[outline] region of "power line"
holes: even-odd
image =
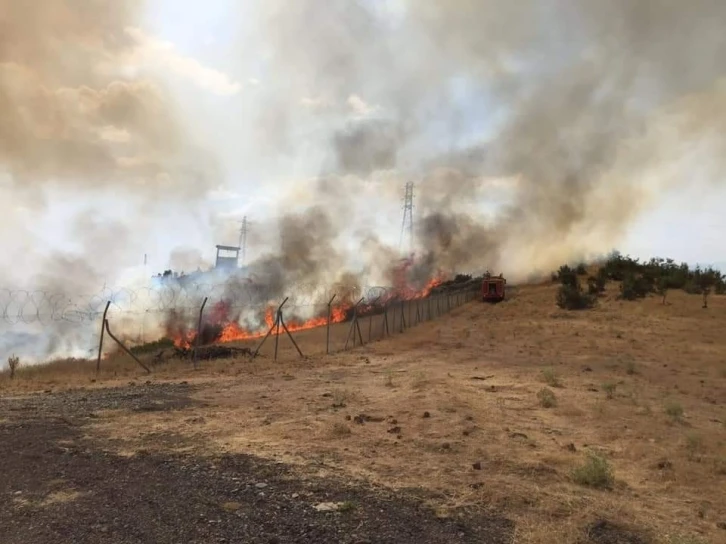
[[[240,234],[239,239],[238,247],[240,248],[242,257],[242,265],[246,265],[246,251],[247,241],[248,227],[247,216],[244,216],[241,222]]]
[[[407,182],[405,188],[405,192],[403,210],[403,217],[399,245],[399,250],[402,248],[404,235],[408,229],[409,241],[409,253],[413,253],[414,243],[413,223],[414,193],[414,182]]]

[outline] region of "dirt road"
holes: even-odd
[[[129,410],[133,412],[182,412],[192,407],[192,385],[162,384],[106,389],[70,391],[0,399],[0,533],[3,544],[82,543],[295,543],[509,543],[513,524],[504,519],[480,516],[440,520],[417,499],[371,488],[354,488],[332,479],[299,478],[286,465],[243,455],[225,455],[213,458],[198,453],[187,439],[168,433],[146,435],[150,451],[138,450],[131,456],[118,455],[114,444],[87,434],[87,426],[107,410]]]

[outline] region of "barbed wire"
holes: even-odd
[[[222,302],[230,309],[263,308],[280,303],[285,298],[289,298],[286,307],[290,309],[323,306],[335,295],[338,301],[348,301],[355,302],[361,298],[367,301],[385,298],[394,292],[393,288],[380,286],[364,287],[353,285],[319,285],[304,283],[286,285],[284,290],[276,286],[249,282],[233,278],[224,282],[212,283],[185,281],[175,278],[165,278],[149,286],[139,287],[104,288],[97,293],[84,295],[52,292],[44,290],[22,290],[0,289],[0,324],[15,325],[45,324],[59,322],[82,324],[98,320],[109,301],[111,315],[122,313],[126,315],[175,312],[180,313],[198,311],[202,300],[206,298],[210,305]]]

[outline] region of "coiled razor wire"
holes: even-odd
[[[111,301],[110,314],[135,315],[198,312],[202,300],[208,298],[208,306],[223,302],[230,309],[250,309],[274,306],[287,297],[286,308],[292,310],[326,306],[334,294],[339,302],[343,300],[354,302],[362,298],[367,302],[384,299],[392,294],[393,290],[387,287],[371,287],[361,288],[356,285],[317,285],[306,283],[287,285],[284,292],[266,285],[233,278],[221,283],[208,283],[183,281],[173,278],[154,285],[135,289],[124,287],[115,289],[105,288],[96,294],[84,295],[75,295],[38,290],[22,290],[0,289],[0,318],[6,325],[35,324],[62,322],[81,324],[99,320],[107,302]]]

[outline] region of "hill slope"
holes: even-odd
[[[158,373],[155,380],[181,376],[201,386],[195,398],[204,403],[190,418],[155,412],[111,411],[93,430],[127,452],[153,447],[146,438],[152,430],[194,440],[197,453],[241,452],[292,464],[301,474],[331,475],[419,494],[445,518],[461,511],[496,510],[516,522],[515,543],[596,542],[666,542],[675,535],[700,535],[718,543],[726,534],[718,525],[726,521],[722,493],[726,479],[726,365],[726,298],[713,296],[708,310],[701,309],[701,297],[672,292],[665,306],[656,297],[637,302],[622,302],[610,291],[593,311],[563,312],[554,306],[555,285],[519,287],[508,301],[494,306],[473,302],[440,319],[420,325],[400,335],[341,354],[295,359],[286,339],[280,339],[284,361],[248,360],[208,363],[200,375],[173,365]],[[573,472],[587,461],[591,452],[607,460],[615,480],[590,465],[590,472]],[[325,331],[307,331],[295,336],[305,352],[319,343]],[[594,487],[599,475],[608,489]]]

